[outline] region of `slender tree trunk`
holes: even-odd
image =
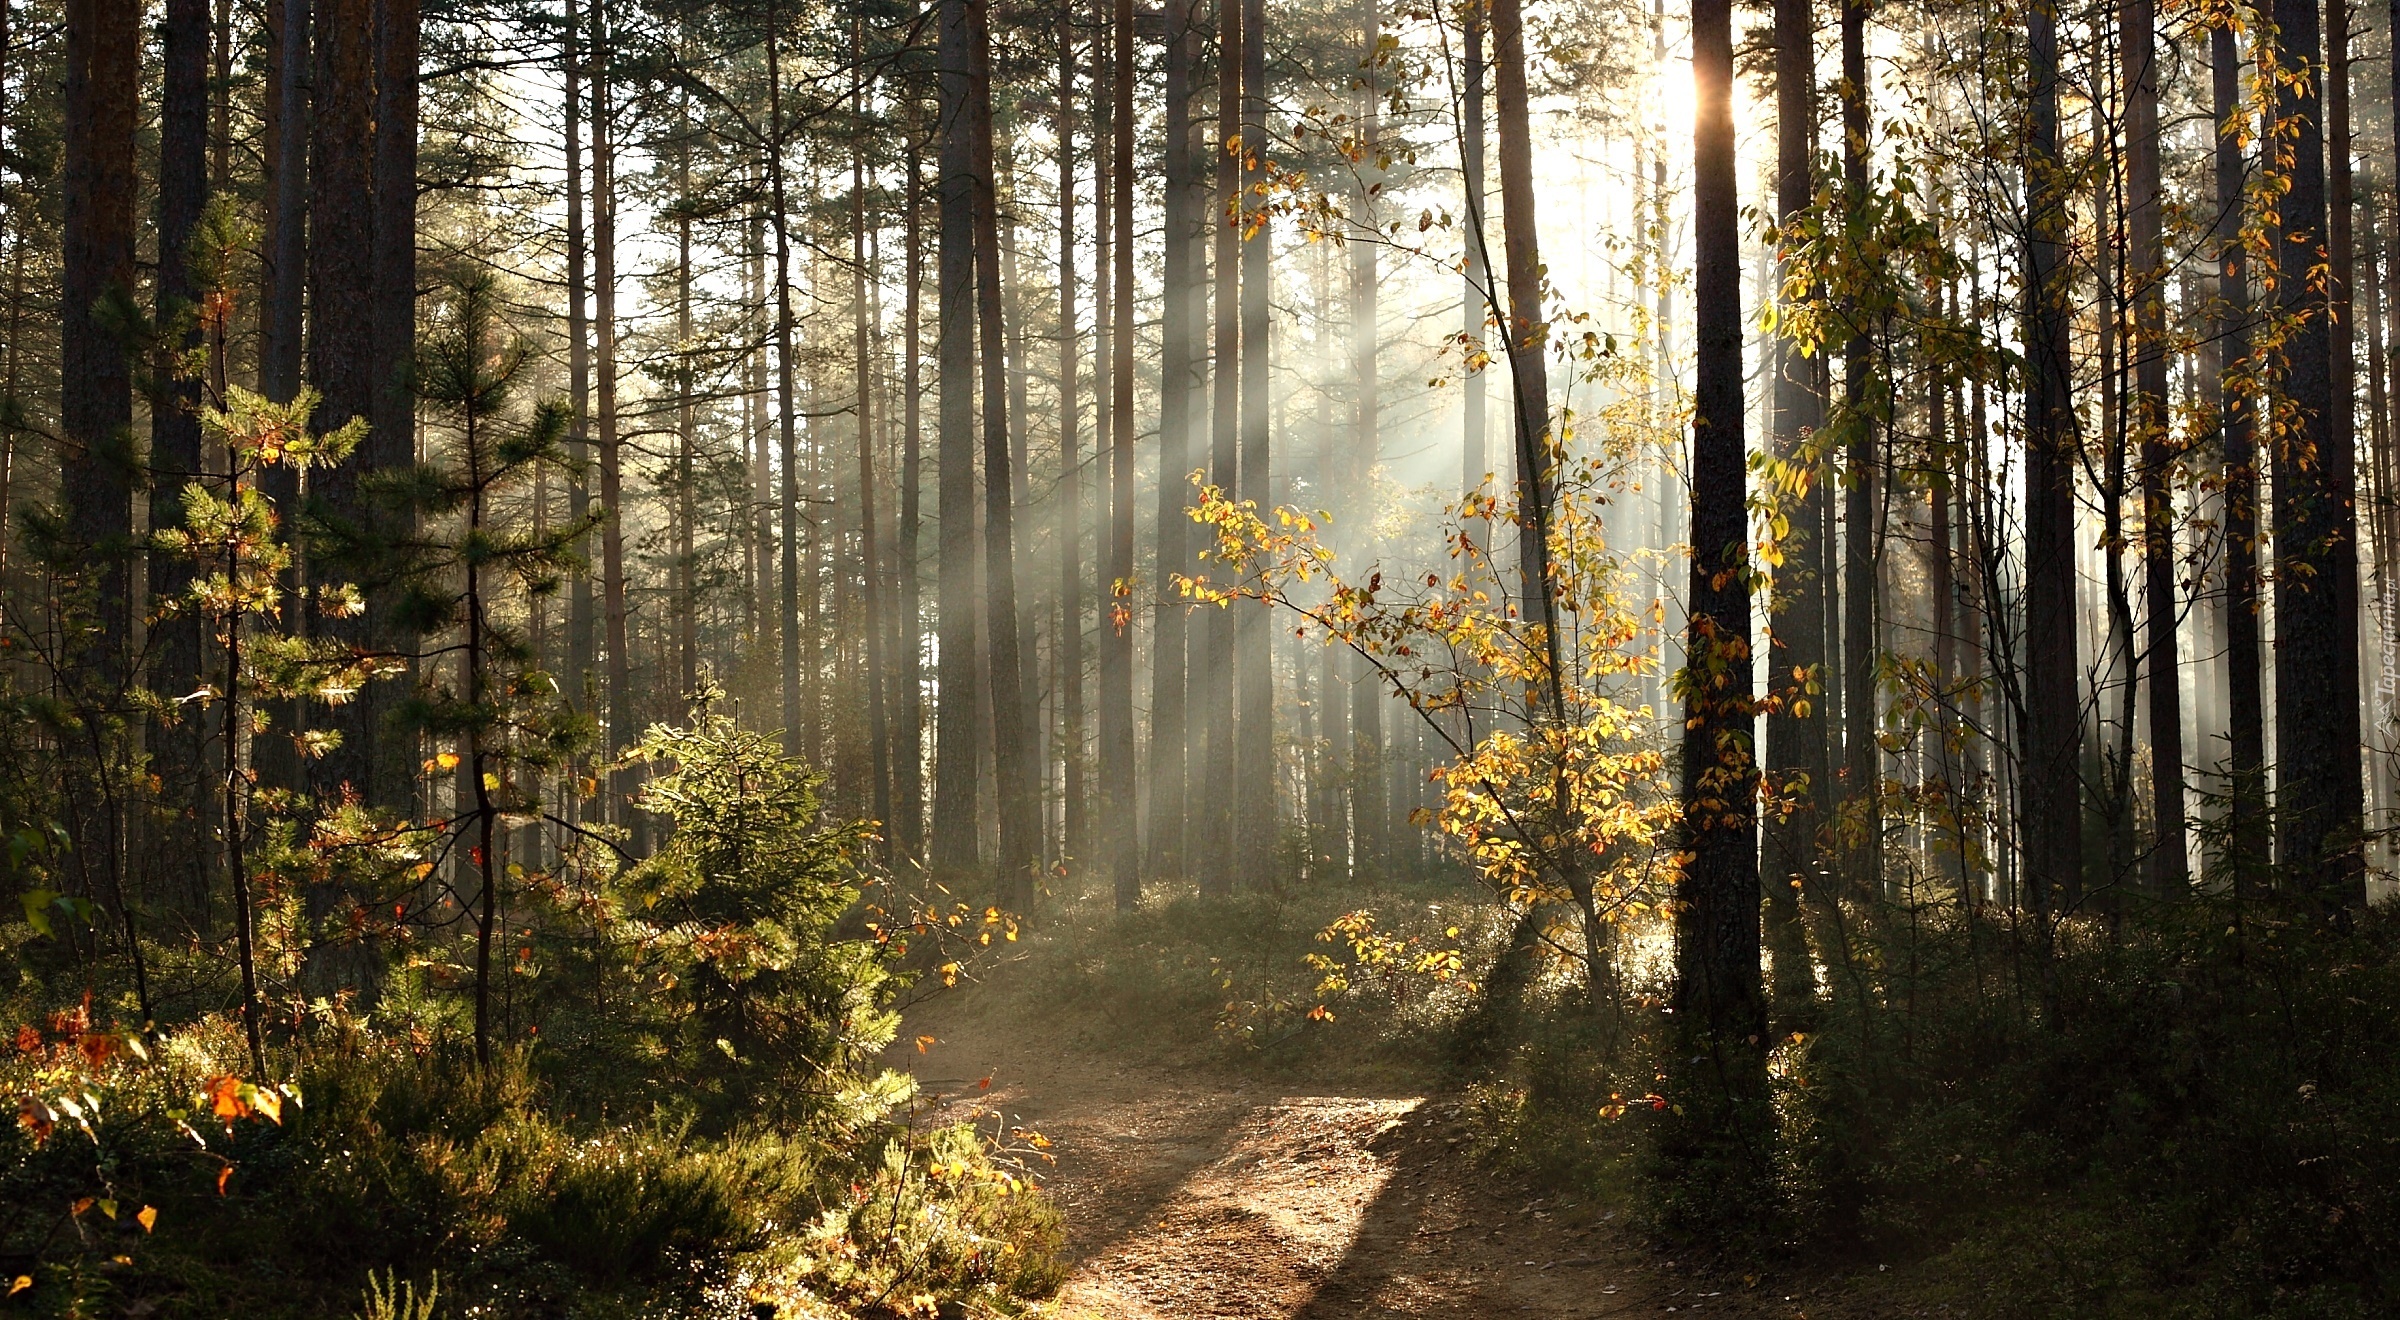
[[[66,92],[64,112],[64,255],[62,271],[60,420],[65,447],[61,488],[71,543],[93,568],[95,626],[78,660],[89,690],[109,693],[122,681],[131,620],[127,566],[133,462],[125,433],[132,419],[130,363],[106,327],[99,305],[111,296],[132,297],[135,283],[134,140],[139,88],[138,12],[131,0],[70,0],[66,8]]]
[[[2182,719],[2177,641],[2178,619],[2173,488],[2176,461],[2168,419],[2166,322],[2167,262],[2161,235],[2162,206],[2155,0],[2125,0],[2121,19],[2127,103],[2128,175],[2132,291],[2137,300],[2133,322],[2134,422],[2141,446],[2150,733],[2155,837],[2148,870],[2150,887],[2159,895],[2176,895],[2188,885],[2184,816]]]
[[[686,699],[698,689],[698,656],[695,542],[695,501],[697,426],[692,305],[693,283],[692,240],[694,202],[691,175],[691,137],[693,132],[688,91],[677,96],[677,139],[674,151],[677,252],[675,298],[677,342],[675,368],[676,414],[675,501],[673,578],[676,595],[673,612],[676,631],[677,695]],[[683,34],[678,31],[678,46],[683,45]]]
[[[1491,17],[1508,301],[1505,326],[1514,400],[1514,453],[1521,590],[1524,616],[1542,628],[1548,718],[1563,718],[1563,683],[1555,595],[1549,582],[1550,456],[1552,445],[1546,360],[1549,328],[1546,315],[1547,282],[1539,250],[1524,34],[1520,0],[1491,0]]]
[[[1100,772],[1109,824],[1110,867],[1118,909],[1131,910],[1140,897],[1140,836],[1137,829],[1136,756],[1133,704],[1134,591],[1134,341],[1133,146],[1134,19],[1131,0],[1114,0],[1112,95],[1114,262],[1112,407],[1113,419],[1108,560],[1113,617],[1102,633]]]
[[[1264,605],[1243,604],[1235,606],[1237,710],[1235,725],[1239,770],[1235,782],[1234,842],[1238,863],[1255,884],[1270,875],[1277,832],[1275,784],[1277,769],[1271,620]],[[1241,254],[1241,388],[1239,493],[1263,514],[1275,505],[1271,476],[1270,269],[1273,236],[1270,213],[1260,208],[1248,219]],[[1255,199],[1265,180],[1267,152],[1264,0],[1244,0],[1241,58],[1243,182]]]
[[[1241,154],[1234,146],[1242,137],[1240,64],[1245,6],[1237,0],[1218,0],[1216,195],[1214,270],[1214,369],[1209,483],[1229,498],[1237,493],[1239,477],[1241,252],[1248,211],[1243,194]],[[1235,623],[1228,608],[1203,613],[1207,661],[1198,680],[1204,696],[1197,713],[1208,738],[1206,770],[1199,813],[1188,842],[1197,862],[1202,893],[1217,896],[1230,895],[1239,866],[1234,846],[1235,781],[1240,771],[1234,716]]]
[[[884,857],[889,863],[889,823],[892,818],[889,724],[886,707],[886,664],[884,652],[884,607],[879,580],[882,571],[878,552],[873,444],[873,382],[875,371],[870,332],[867,176],[863,142],[854,145],[852,160],[852,245],[856,397],[854,418],[857,432],[861,571],[866,636],[868,721],[872,812],[885,833]],[[865,92],[863,72],[853,72],[852,111],[854,122],[865,125]],[[853,70],[863,70],[864,17],[853,17]]]
[[[2212,383],[2223,465],[2225,566],[2224,598],[2230,773],[2228,855],[2238,916],[2251,879],[2268,863],[2269,847],[2265,769],[2257,510],[2258,478],[2251,364],[2247,362],[2251,309],[2246,254],[2241,241],[2246,173],[2241,144],[2243,70],[2235,31],[2228,25],[2211,30],[2213,114],[2217,132],[2213,179],[2218,216],[2214,238],[2218,261],[2216,338],[2225,365]]]
[[[1365,59],[1356,77],[1359,91],[1355,107],[1359,127],[1358,212],[1349,244],[1350,352],[1356,411],[1346,485],[1360,553],[1375,553],[1369,532],[1374,516],[1372,474],[1380,458],[1379,377],[1379,244],[1382,238],[1378,193],[1380,186],[1380,0],[1364,0],[1362,35]],[[1385,694],[1379,672],[1363,657],[1358,657],[1350,685],[1350,739],[1347,758],[1355,863],[1364,870],[1381,872],[1391,867],[1390,826],[1395,804],[1387,797],[1382,718]]]
[[[967,0],[943,0],[940,9],[939,309],[939,392],[938,440],[940,555],[939,584],[940,647],[938,736],[933,828],[933,861],[943,871],[960,874],[973,869],[977,858],[976,783],[982,728],[975,619],[974,474],[974,158],[969,108],[974,74]]]
[[[567,445],[569,460],[569,515],[575,526],[583,526],[590,515],[589,442],[591,380],[587,236],[585,226],[583,91],[584,53],[581,46],[582,13],[575,0],[569,0],[562,58],[566,91],[564,146],[567,172],[568,336],[571,417]],[[568,591],[568,699],[584,707],[597,656],[594,601],[591,576],[587,567],[574,573]],[[576,538],[579,555],[589,564],[589,533]]]
[[[1195,346],[1200,219],[1192,145],[1193,67],[1198,59],[1198,0],[1168,0],[1165,73],[1164,246],[1162,262],[1161,387],[1157,523],[1157,601],[1152,675],[1148,865],[1152,874],[1171,878],[1183,874],[1187,783],[1187,657],[1192,614],[1172,581],[1175,573],[1191,571],[1193,528],[1188,517],[1191,413],[1200,378]]]
[[[2296,415],[2273,430],[2277,446],[2271,482],[2274,503],[2277,861],[2307,898],[2327,904],[2363,904],[2359,740],[2354,475],[2336,395],[2348,382],[2334,377],[2332,317],[2341,311],[2312,289],[2309,273],[2321,259],[2320,244],[2330,241],[2318,13],[2314,0],[2278,0],[2273,9],[2279,67],[2300,80],[2280,84],[2278,124],[2291,124],[2292,165],[2277,232],[2276,311],[2297,322],[2286,337],[2282,393]]]
[[[902,453],[897,527],[897,612],[901,624],[898,673],[899,735],[895,758],[894,788],[901,855],[921,865],[926,861],[923,769],[922,632],[919,582],[922,470],[920,399],[921,389],[922,188],[918,144],[913,123],[906,162],[904,340]]]
[[[1843,774],[1847,819],[1840,828],[1848,836],[1846,882],[1851,893],[1863,897],[1879,893],[1882,878],[1880,748],[1877,738],[1876,567],[1878,496],[1877,418],[1868,396],[1873,346],[1856,302],[1844,309],[1850,335],[1844,348],[1844,429],[1847,433],[1844,489]],[[1845,0],[1841,8],[1843,164],[1845,206],[1854,217],[1865,213],[1871,167],[1869,152],[1870,115],[1865,35],[1872,0]]]
[[[182,525],[182,491],[199,478],[203,466],[199,379],[176,379],[180,356],[202,342],[197,290],[192,280],[189,252],[207,200],[209,0],[172,0],[167,9],[162,42],[163,82],[159,125],[157,315],[162,331],[189,317],[188,329],[164,341],[158,358],[162,387],[152,393],[150,524],[154,531]],[[208,850],[194,833],[213,794],[204,763],[204,734],[196,707],[165,731],[153,762],[177,821],[170,834],[172,867],[191,878],[192,894],[205,894]],[[195,576],[193,560],[183,555],[157,555],[150,562],[150,590],[160,602],[178,601],[183,607],[152,624],[153,685],[162,697],[179,700],[200,686],[202,659],[202,619],[185,598]]]
[[[2077,627],[2074,475],[2077,461],[2067,337],[2068,278],[2059,252],[2069,199],[2058,148],[2058,59],[2055,17],[2037,4],[2027,18],[2032,105],[2025,167],[2029,214],[2024,342],[2026,351],[2026,674],[2021,718],[2025,864],[2032,907],[2046,944],[2056,894],[2071,892],[2080,881],[2081,849],[2080,773],[2081,711],[2076,687]]]
[[[1468,0],[1463,6],[1461,41],[1464,68],[1460,143],[1466,228],[1462,328],[1473,356],[1483,353],[1495,297],[1488,260],[1486,174],[1488,57],[1485,0]],[[1480,366],[1470,363],[1463,385],[1464,422],[1462,487],[1466,491],[1478,490],[1490,474],[1487,435],[1487,378]]]
[[[609,77],[613,56],[606,0],[595,0],[592,10],[593,89],[592,204],[594,255],[597,420],[600,477],[603,641],[607,654],[605,669],[608,746],[612,752],[631,745],[639,736],[632,682],[624,544],[624,465],[617,407],[616,252],[614,169],[615,109],[611,102]],[[643,817],[629,802],[638,780],[633,772],[619,772],[611,789],[610,818],[627,825],[635,853],[647,851]]]
[[[1755,808],[1757,771],[1750,754],[1753,705],[1739,237],[1732,90],[1731,0],[1693,0],[1692,33],[1695,92],[1694,193],[1696,383],[1692,447],[1692,560],[1687,613],[1682,791],[1684,844],[1690,855],[1678,889],[1676,1020],[1716,1061],[1715,1075],[1726,1091],[1729,1146],[1750,1151],[1766,1120],[1766,1012],[1760,981],[1760,911]]]
[[[1779,338],[1774,347],[1774,453],[1805,474],[1776,580],[1769,688],[1784,698],[1769,710],[1766,731],[1768,772],[1783,806],[1769,822],[1765,843],[1767,937],[1773,951],[1774,989],[1779,1018],[1802,1016],[1817,992],[1800,899],[1820,867],[1819,832],[1827,828],[1831,773],[1826,733],[1830,702],[1821,692],[1827,673],[1825,588],[1829,548],[1818,530],[1824,520],[1826,466],[1817,450],[1824,406],[1816,388],[1817,364]],[[1777,0],[1774,12],[1778,144],[1777,201],[1779,221],[1788,225],[1813,203],[1816,120],[1813,19],[1809,0]]]
[[[359,417],[374,418],[374,103],[373,18],[370,0],[321,0],[316,7],[310,161],[307,362],[309,382],[323,397],[312,424],[324,433]],[[381,526],[359,491],[359,473],[412,461],[408,435],[392,436],[375,429],[351,461],[313,475],[309,501],[329,520],[359,532],[363,551],[335,571],[369,589],[369,610],[366,619],[311,618],[310,626],[349,646],[368,647],[376,641],[372,625],[389,594],[367,578]],[[371,689],[357,700],[311,715],[340,736],[339,745],[319,762],[318,783],[327,792],[345,783],[372,797],[381,695]]]
[[[1080,543],[1084,516],[1080,465],[1079,332],[1077,327],[1074,170],[1075,48],[1071,8],[1061,7],[1059,21],[1060,54],[1057,111],[1059,226],[1059,482],[1055,533],[1059,547],[1057,666],[1061,759],[1063,763],[1062,851],[1070,866],[1079,867],[1086,856],[1088,831],[1084,752],[1083,637],[1085,610]]]

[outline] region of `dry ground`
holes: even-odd
[[[1728,1279],[1678,1268],[1620,1228],[1615,1207],[1551,1197],[1495,1177],[1458,1152],[1463,1138],[1454,1110],[1438,1096],[1358,1087],[1284,1089],[1239,1075],[1138,1063],[1131,1052],[1029,1031],[1016,1014],[963,994],[912,1012],[907,1037],[934,1036],[925,1051],[900,1047],[929,1094],[958,1114],[995,1111],[1053,1141],[1056,1164],[1046,1183],[1066,1222],[1072,1271],[1054,1312],[1062,1320],[1331,1320],[1335,1317],[1601,1317],[1678,1314],[1778,1317],[1890,1314],[1771,1279]]]

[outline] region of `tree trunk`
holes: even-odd
[[[1563,718],[1563,683],[1555,596],[1549,584],[1550,450],[1549,389],[1545,356],[1547,351],[1546,280],[1538,244],[1525,47],[1520,0],[1490,0],[1508,300],[1505,331],[1514,397],[1514,482],[1518,506],[1520,587],[1523,617],[1541,626],[1546,664],[1546,705],[1551,719]]]
[[[1242,137],[1240,60],[1245,6],[1237,0],[1218,0],[1216,195],[1214,270],[1214,369],[1209,483],[1230,499],[1237,493],[1239,475],[1241,254],[1247,211],[1243,196],[1241,155],[1233,146]],[[1234,720],[1235,623],[1228,608],[1206,610],[1199,623],[1206,633],[1206,663],[1196,682],[1203,695],[1196,711],[1209,743],[1199,816],[1193,822],[1189,845],[1198,865],[1201,892],[1217,896],[1230,894],[1238,867],[1234,844],[1235,781],[1240,769]]]
[[[616,256],[614,172],[615,108],[611,105],[609,76],[613,57],[607,4],[597,0],[593,7],[592,209],[594,237],[595,333],[597,344],[597,415],[600,477],[603,641],[607,652],[605,668],[608,749],[613,753],[631,745],[639,736],[632,684],[624,542],[623,456],[617,409]],[[628,827],[634,853],[646,852],[644,816],[629,803],[639,778],[629,770],[612,776],[610,818]]]
[[[1682,784],[1684,846],[1689,853],[1678,891],[1676,1009],[1681,1030],[1714,1056],[1733,1137],[1766,1120],[1766,1012],[1760,985],[1759,879],[1756,849],[1756,768],[1749,753],[1753,714],[1738,205],[1731,96],[1733,67],[1730,0],[1695,0],[1691,13],[1695,94],[1694,193],[1696,390],[1694,396],[1691,502],[1693,560],[1688,595]],[[1727,1142],[1738,1149],[1756,1148],[1745,1140]]]
[[[1063,765],[1062,854],[1070,867],[1080,868],[1086,854],[1088,789],[1085,783],[1083,661],[1085,605],[1082,583],[1081,540],[1084,514],[1080,464],[1079,338],[1076,296],[1074,122],[1076,61],[1072,9],[1061,7],[1059,19],[1059,76],[1056,111],[1059,223],[1059,288],[1058,333],[1060,406],[1058,416],[1059,474],[1055,534],[1059,549],[1057,590],[1058,630],[1056,641],[1060,758]]]
[[[1188,517],[1191,415],[1202,368],[1195,350],[1201,202],[1192,150],[1192,75],[1198,56],[1198,0],[1168,0],[1165,73],[1164,242],[1162,281],[1160,433],[1157,518],[1157,602],[1152,674],[1148,867],[1152,874],[1171,878],[1183,874],[1187,784],[1187,660],[1192,614],[1173,583],[1174,574],[1192,569],[1193,527]]]
[[[2173,495],[2175,458],[2169,426],[2167,384],[2169,346],[2166,337],[2167,258],[2161,237],[2162,203],[2155,0],[2125,0],[2122,13],[2127,119],[2131,288],[2137,301],[2133,321],[2134,421],[2141,449],[2144,531],[2146,640],[2155,837],[2148,867],[2149,885],[2158,896],[2176,896],[2188,886],[2184,816],[2182,719],[2177,641],[2178,606]]]
[[[177,377],[182,355],[202,342],[197,290],[191,276],[191,242],[207,203],[209,0],[171,0],[162,35],[163,82],[159,126],[157,317],[162,332],[189,317],[189,329],[163,341],[158,357],[161,385],[152,395],[150,524],[154,531],[181,526],[183,489],[199,478],[203,466],[199,379]],[[206,895],[206,848],[196,832],[214,794],[203,764],[205,734],[197,707],[164,730],[154,763],[177,822],[171,829],[171,866],[191,880],[191,894]],[[150,591],[159,602],[177,601],[184,608],[159,618],[152,626],[153,684],[160,696],[173,701],[192,693],[201,682],[202,620],[185,598],[195,575],[195,562],[187,555],[156,555],[150,561]]]
[[[135,129],[139,95],[138,9],[130,0],[70,0],[65,9],[66,54],[60,416],[64,447],[60,493],[67,512],[69,547],[90,571],[94,628],[76,659],[88,692],[111,693],[122,682],[131,621],[127,564],[134,469],[127,432],[132,420],[131,365],[99,310],[104,300],[133,297],[135,289]]]
[[[2032,91],[2025,187],[2030,198],[2024,338],[2026,352],[2026,672],[2022,718],[2023,843],[2030,901],[2045,943],[2056,896],[2079,884],[2081,863],[2080,752],[2082,718],[2076,686],[2077,628],[2074,472],[2078,462],[2067,337],[2068,278],[2059,251],[2068,205],[2058,147],[2058,59],[2055,17],[2037,5],[2028,15],[2029,71]]]
[[[1237,709],[1235,727],[1239,767],[1235,782],[1234,840],[1237,863],[1254,884],[1266,883],[1271,871],[1277,831],[1275,787],[1277,771],[1274,729],[1273,630],[1266,606],[1252,603],[1235,605]],[[1275,505],[1271,473],[1270,287],[1271,213],[1259,208],[1247,222],[1241,254],[1241,386],[1239,494],[1265,515]],[[1243,181],[1255,199],[1266,181],[1268,88],[1265,76],[1264,0],[1241,0],[1244,8],[1241,56]]]
[[[921,605],[919,585],[922,469],[920,400],[921,380],[922,193],[918,142],[912,124],[906,163],[904,341],[902,452],[897,531],[897,613],[900,624],[898,665],[899,733],[893,772],[900,855],[921,865],[925,860]]]
[[[2275,297],[2279,314],[2297,321],[2286,337],[2283,394],[2298,416],[2274,430],[2277,446],[2271,481],[2274,500],[2277,862],[2304,899],[2339,905],[2362,905],[2355,524],[2352,455],[2340,444],[2347,434],[2336,415],[2337,389],[2330,317],[2339,312],[2311,288],[2309,274],[2329,238],[2318,11],[2314,0],[2278,0],[2273,8],[2279,66],[2302,81],[2279,86],[2278,125],[2289,124],[2292,165],[2277,232]]]
[[[1380,0],[1364,0],[1363,63],[1357,75],[1359,92],[1355,107],[1359,124],[1358,211],[1349,242],[1350,353],[1356,410],[1347,481],[1355,552],[1364,557],[1376,554],[1370,531],[1374,518],[1372,474],[1380,458],[1379,411],[1379,244],[1382,238],[1378,193],[1380,189]],[[1355,863],[1364,871],[1380,873],[1392,864],[1390,837],[1395,804],[1387,796],[1382,718],[1385,693],[1380,675],[1369,659],[1357,657],[1350,685],[1350,737],[1347,759]]]
[[[1133,151],[1134,13],[1131,0],[1115,0],[1111,33],[1114,43],[1112,99],[1114,271],[1111,400],[1113,419],[1108,560],[1113,618],[1102,633],[1100,772],[1109,824],[1110,870],[1118,909],[1131,910],[1140,899],[1140,836],[1137,829],[1136,754],[1133,703],[1134,596],[1134,388],[1135,384],[1133,196],[1134,162]]]
[[[2229,776],[2228,860],[2238,918],[2251,880],[2268,864],[2269,846],[2264,752],[2257,516],[2258,479],[2251,367],[2246,361],[2251,310],[2246,254],[2241,239],[2246,171],[2237,124],[2242,120],[2243,70],[2235,31],[2229,25],[2211,30],[2213,116],[2217,130],[2214,169],[2218,274],[2216,338],[2224,365],[2211,384],[2223,464],[2225,565],[2224,570]]]
[[[1844,310],[1850,334],[1844,348],[1843,430],[1847,433],[1844,489],[1843,754],[1844,832],[1847,836],[1845,882],[1853,896],[1868,897],[1880,892],[1882,833],[1880,763],[1876,710],[1877,671],[1876,638],[1877,417],[1867,396],[1873,347],[1855,301]],[[1865,30],[1871,11],[1871,0],[1844,0],[1841,11],[1844,206],[1852,216],[1864,216],[1871,168],[1868,149],[1870,131]]]
[[[1826,672],[1824,592],[1828,545],[1818,531],[1825,515],[1825,468],[1816,449],[1824,408],[1816,387],[1817,364],[1779,338],[1774,347],[1774,454],[1779,460],[1800,470],[1804,482],[1783,548],[1784,568],[1776,574],[1769,689],[1783,697],[1767,714],[1767,763],[1772,788],[1784,806],[1769,823],[1765,843],[1767,935],[1773,951],[1774,991],[1780,1018],[1802,1015],[1815,996],[1816,985],[1800,901],[1820,865],[1818,834],[1827,827],[1831,776],[1826,733],[1830,703],[1821,690]],[[1777,0],[1774,12],[1778,144],[1777,203],[1779,220],[1788,225],[1813,202],[1816,118],[1812,16],[1809,0]]]
[[[977,322],[981,346],[983,455],[985,464],[984,553],[994,761],[999,822],[1000,899],[1005,906],[1020,913],[1030,909],[1040,849],[1037,776],[1021,666],[1015,588],[1003,296],[999,266],[997,200],[994,179],[990,42],[984,0],[964,0],[969,41],[967,121],[970,153],[969,174]]]
[[[977,858],[976,782],[982,737],[975,589],[974,506],[974,161],[969,110],[974,72],[967,0],[941,0],[939,33],[940,97],[938,336],[939,606],[938,736],[933,824],[933,862],[940,870],[958,875],[973,869]]]
[[[1465,220],[1462,327],[1471,357],[1483,353],[1496,299],[1491,283],[1487,235],[1486,159],[1488,58],[1484,0],[1464,4],[1461,31],[1463,74],[1461,150]],[[1464,412],[1462,490],[1479,490],[1489,474],[1486,397],[1488,380],[1480,366],[1469,361],[1463,383]]]
[[[562,58],[565,83],[565,149],[567,176],[568,321],[571,422],[568,437],[570,519],[581,527],[590,516],[589,439],[591,381],[587,236],[585,226],[583,91],[584,54],[580,36],[582,16],[574,0],[569,0]],[[567,698],[583,709],[597,658],[592,579],[587,567],[574,573],[569,587],[568,620]],[[577,551],[588,566],[590,536],[577,537]]]
[[[864,618],[872,813],[885,837],[883,853],[887,866],[892,858],[888,844],[892,811],[889,726],[886,707],[883,602],[879,579],[882,569],[878,552],[872,418],[874,365],[870,334],[867,178],[863,140],[853,148],[851,209],[854,319],[855,405],[854,416],[857,438],[861,571]],[[865,124],[865,93],[863,71],[864,17],[853,17],[853,120]]]

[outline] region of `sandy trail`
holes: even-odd
[[[1463,1138],[1452,1107],[1426,1094],[1295,1093],[1226,1074],[1145,1066],[1071,1039],[1033,1038],[1011,1019],[960,1000],[931,1004],[911,1016],[910,1034],[937,1038],[922,1054],[903,1046],[926,1091],[960,1112],[994,1110],[1052,1140],[1057,1163],[1046,1182],[1066,1221],[1072,1270],[1054,1314],[1074,1320],[1329,1320],[1333,1317],[1600,1317],[1673,1313],[1794,1315],[1759,1293],[1678,1273],[1616,1228],[1611,1208],[1546,1197],[1490,1176],[1457,1151]]]

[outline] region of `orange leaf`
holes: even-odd
[[[978,1084],[979,1090],[988,1090],[992,1082],[992,1079],[989,1075],[979,1080]]]
[[[28,1275],[18,1275],[14,1280],[7,1295],[11,1297],[32,1287],[33,1283],[32,1277]]]
[[[915,1041],[919,1054],[925,1053],[930,1045],[938,1043],[935,1037],[930,1035],[920,1035]]]
[[[155,1224],[158,1218],[158,1211],[153,1207],[145,1205],[142,1210],[138,1212],[135,1218],[146,1233],[154,1231]]]
[[[225,1195],[227,1184],[233,1171],[233,1167],[230,1163],[221,1168],[216,1183],[217,1194],[221,1197]]]

